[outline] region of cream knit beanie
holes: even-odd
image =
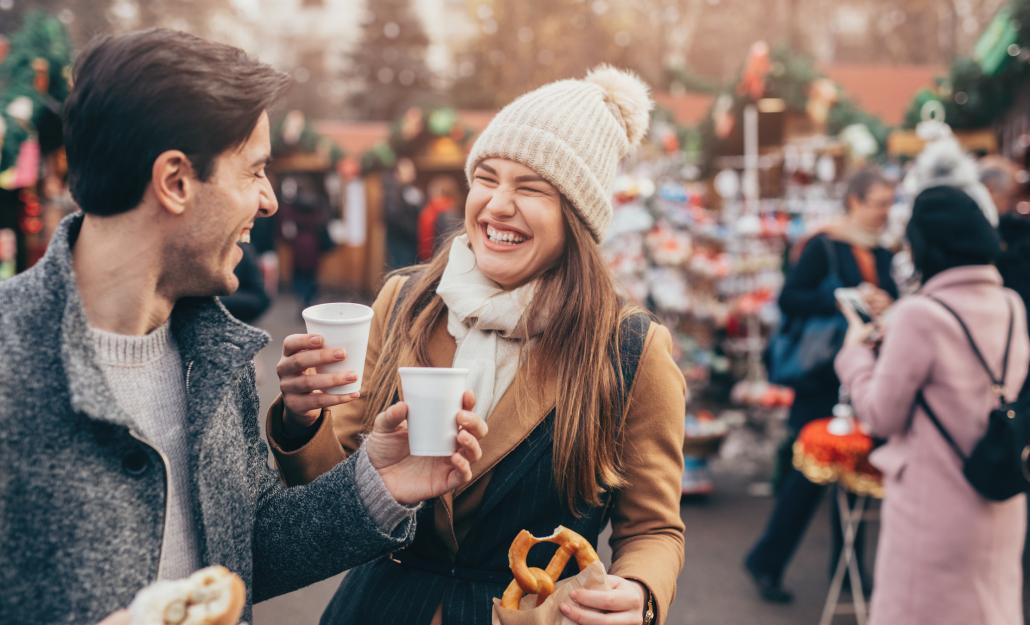
[[[502,109],[477,139],[466,162],[466,173],[470,186],[475,168],[483,160],[494,157],[512,160],[529,167],[552,184],[568,199],[598,242],[602,240],[613,215],[611,196],[618,163],[636,147],[646,133],[653,104],[647,86],[635,75],[603,64],[591,71],[584,80],[564,80],[548,84],[520,97]]]

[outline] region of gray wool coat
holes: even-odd
[[[0,620],[4,625],[53,623],[89,625],[129,603],[140,588],[156,579],[164,524],[166,481],[162,456],[133,432],[133,420],[118,407],[95,359],[69,253],[83,219],[77,214],[62,222],[45,257],[32,269],[0,284]],[[414,516],[405,519],[390,535],[382,532],[361,503],[354,477],[359,454],[306,486],[285,489],[267,463],[267,448],[259,436],[259,403],[255,386],[253,357],[269,341],[267,334],[233,319],[212,297],[181,300],[173,311],[171,328],[186,370],[191,469],[197,504],[194,513],[204,564],[221,564],[238,573],[248,585],[247,620],[251,603],[297,589],[404,546],[414,536]]]

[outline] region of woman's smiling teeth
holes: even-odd
[[[487,236],[493,242],[514,245],[524,242],[527,238],[515,232],[499,230],[487,224],[486,230]]]

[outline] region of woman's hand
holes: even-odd
[[[894,300],[887,292],[880,288],[868,283],[864,283],[859,287],[859,291],[863,298],[867,307],[874,318],[879,318],[893,305]]]
[[[283,343],[283,355],[276,367],[284,404],[284,427],[286,435],[296,437],[306,432],[317,421],[322,409],[352,401],[360,396],[358,392],[348,395],[337,395],[326,393],[325,389],[357,381],[357,374],[351,371],[341,374],[318,374],[314,367],[335,363],[346,359],[345,350],[324,348],[324,340],[322,336],[310,334],[294,334],[286,337]]]
[[[840,306],[840,309],[848,322],[848,330],[844,340],[843,347],[849,347],[857,345],[868,345],[871,341],[877,329],[873,323],[866,324],[857,313],[848,306]]]
[[[578,625],[642,625],[645,596],[644,588],[637,582],[612,575],[607,575],[610,590],[599,590],[577,589],[570,594],[571,601],[562,604],[560,608],[563,615]]]
[[[458,426],[457,451],[449,457],[423,457],[411,456],[408,443],[407,406],[403,401],[395,404],[376,417],[372,431],[366,439],[364,445],[372,466],[378,471],[391,494],[401,504],[412,505],[447,493],[469,481],[472,475],[470,464],[483,456],[478,440],[486,435],[488,429],[485,421],[471,412],[475,404],[474,394],[466,392],[463,397],[463,409],[456,416]]]

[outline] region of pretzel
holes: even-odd
[[[236,625],[244,608],[246,593],[244,583],[240,577],[221,566],[213,566],[197,571],[186,579],[157,581],[139,592],[130,607],[131,625]]]
[[[522,530],[516,537],[509,550],[509,564],[514,576],[501,598],[501,607],[518,611],[523,596],[534,593],[537,597],[536,606],[541,605],[554,590],[555,584],[571,558],[574,554],[580,570],[599,560],[597,553],[589,542],[579,534],[567,528],[559,526],[552,535],[538,538],[526,530]],[[556,543],[560,547],[553,556],[545,570],[527,565],[526,559],[531,547],[544,542]]]

